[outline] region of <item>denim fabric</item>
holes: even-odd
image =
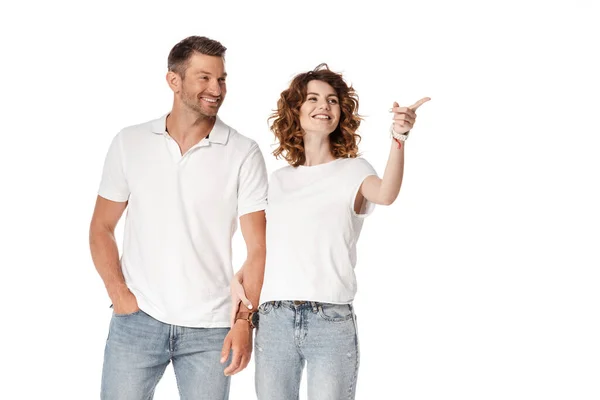
[[[106,344],[102,379],[101,398],[107,400],[151,400],[156,386],[168,365],[172,360],[181,399],[228,400],[230,379],[224,376],[223,371],[226,365],[220,364],[220,352],[229,328],[190,328],[166,324],[156,320],[140,310],[134,313],[123,315],[113,314],[110,325],[109,334]]]
[[[329,400],[354,399],[355,395],[359,361],[359,350],[355,315],[351,304],[340,305],[312,302],[277,301],[262,304],[259,308],[259,317],[255,343],[256,374],[255,379],[258,400],[299,400],[299,389],[302,373],[306,363],[307,369],[308,400]]]

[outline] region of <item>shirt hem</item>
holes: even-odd
[[[224,328],[228,329],[231,327],[229,319],[220,320],[222,319],[206,320],[201,319],[192,321],[169,317],[159,312],[143,300],[142,296],[137,295],[136,297],[140,309],[150,316],[158,321],[166,324],[192,328]]]

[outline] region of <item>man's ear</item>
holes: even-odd
[[[166,79],[169,86],[174,93],[178,93],[180,91],[182,78],[177,73],[172,71],[168,71],[166,75]]]

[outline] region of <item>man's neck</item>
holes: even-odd
[[[196,114],[179,110],[173,109],[167,118],[166,123],[167,132],[179,145],[183,154],[188,149],[192,147],[208,136],[216,121],[216,117],[199,116]]]
[[[196,114],[173,109],[167,118],[167,131],[169,134],[180,146],[185,145],[191,145],[190,147],[201,141],[203,139],[208,136],[214,125],[217,118],[213,117],[199,116]]]

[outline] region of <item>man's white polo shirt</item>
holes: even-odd
[[[192,327],[229,327],[230,307],[229,284],[233,274],[231,241],[237,226],[237,216],[266,209],[267,177],[264,160],[257,144],[224,123],[217,117],[215,124],[208,136],[182,156],[177,143],[166,133],[166,115],[159,119],[123,129],[114,139],[107,154],[99,191],[101,197],[118,202],[128,201],[121,265],[127,285],[136,297],[140,308],[156,319],[169,324]]]

